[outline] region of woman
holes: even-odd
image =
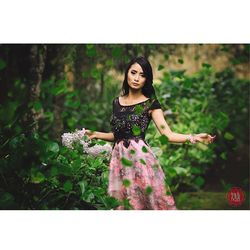
[[[146,58],[142,57],[138,57],[131,60],[126,69],[123,85],[123,94],[113,100],[113,113],[111,119],[112,132],[108,133],[86,130],[86,133],[90,140],[94,138],[114,142],[110,164],[109,173],[109,183],[108,194],[121,202],[117,209],[121,210],[129,208],[139,210],[145,209],[162,210],[172,210],[176,209],[175,202],[173,197],[169,188],[165,183],[165,176],[163,171],[150,147],[145,140],[145,133],[152,118],[160,134],[166,136],[170,142],[175,142],[184,143],[189,140],[192,143],[200,142],[207,143],[211,143],[215,137],[205,133],[195,135],[174,133],[169,127],[164,117],[160,104],[155,96],[155,92],[153,86],[153,80],[152,67]]]

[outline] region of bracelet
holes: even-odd
[[[195,144],[196,142],[196,140],[193,134],[189,134],[187,139],[190,143]]]

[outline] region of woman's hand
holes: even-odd
[[[206,133],[201,133],[199,134],[195,134],[194,136],[194,140],[198,142],[205,143],[203,144],[208,144],[213,142],[216,136],[217,135],[212,136]]]
[[[89,140],[91,140],[95,138],[96,138],[96,134],[95,131],[87,130],[86,128],[85,133],[88,137]]]

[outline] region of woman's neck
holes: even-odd
[[[137,91],[129,90],[129,92],[127,96],[128,100],[137,100],[143,98],[141,97],[145,97],[144,96],[141,91]]]

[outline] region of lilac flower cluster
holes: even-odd
[[[75,132],[71,133],[64,133],[62,136],[62,144],[67,147],[71,149],[73,149],[73,143],[80,143],[83,147],[83,152],[84,152],[95,157],[96,157],[102,154],[103,155],[107,157],[109,157],[111,153],[112,149],[111,145],[107,143],[103,145],[97,145],[97,144],[91,147],[89,146],[90,142],[91,141],[86,141],[84,140],[84,136],[86,131],[84,127],[82,130],[76,130]]]
[[[67,147],[71,149],[73,149],[73,145],[72,145],[74,142],[83,141],[83,137],[85,133],[85,129],[84,128],[81,130],[77,130],[73,133],[64,133],[62,136],[62,144]]]
[[[95,157],[101,154],[106,155],[104,156],[109,157],[111,153],[112,149],[113,148],[109,145],[111,144],[106,144],[104,145],[95,145],[92,147],[86,148],[85,151],[86,153],[91,155]]]

